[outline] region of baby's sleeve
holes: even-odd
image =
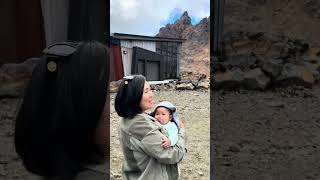
[[[168,134],[168,138],[169,138],[171,142],[171,146],[174,146],[178,141],[179,136],[178,135],[178,130],[179,132],[178,128],[175,123],[171,122],[173,123],[170,123],[170,125],[167,130]]]

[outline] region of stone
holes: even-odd
[[[239,88],[242,84],[244,78],[243,77],[243,72],[239,69],[238,69],[231,71],[226,71],[228,72],[216,74],[214,78],[215,80],[213,86],[214,89],[232,89]]]
[[[307,69],[311,71],[313,76],[314,76],[315,80],[315,81],[319,81],[320,79],[320,70],[319,72],[320,68],[320,64],[316,64],[307,62],[303,62],[303,66]]]
[[[305,56],[307,57],[304,57],[304,60],[309,62],[312,63],[320,63],[320,56],[319,58],[320,53],[320,49],[319,47],[315,47],[311,46],[307,51]]]
[[[31,77],[33,70],[39,59],[40,58],[31,58],[22,63],[11,63],[5,64],[0,67],[0,97],[22,97],[24,94],[24,92],[28,83],[31,78]]]
[[[229,149],[230,152],[240,152],[240,148],[236,146],[230,146]]]
[[[176,90],[193,90],[194,89],[194,85],[191,83],[186,83],[188,84],[184,83],[181,83],[183,84],[179,84],[176,86]]]
[[[274,58],[278,58],[282,56],[284,56],[284,54],[282,54],[282,53],[286,47],[286,44],[282,42],[279,42],[272,44],[269,50],[267,51],[266,56],[269,57]]]
[[[284,103],[280,101],[275,100],[271,100],[273,101],[266,102],[266,106],[267,105],[271,107],[279,107],[283,108],[284,107]]]
[[[232,45],[233,49],[236,51],[237,55],[246,55],[250,54],[251,49],[255,46],[254,45],[253,42],[248,39],[243,38],[238,41],[233,42]]]
[[[313,87],[311,86],[315,83],[315,79],[311,71],[306,68],[303,66],[299,65],[295,65],[288,63],[286,63],[283,67],[283,69],[280,76],[276,79],[276,83],[284,86],[301,85],[307,87]]]
[[[157,91],[164,90],[165,88],[164,84],[150,84],[151,91],[152,89],[154,92]]]
[[[268,75],[272,77],[272,78],[276,78],[281,72],[282,70],[282,66],[284,65],[280,64],[283,62],[280,60],[268,60],[270,61],[265,61],[262,66],[262,70]]]
[[[320,63],[320,57],[318,56],[305,56],[307,55],[301,57],[301,59],[305,62],[311,63],[314,64]]]
[[[257,55],[265,55],[267,52],[269,48],[270,50],[271,45],[271,42],[269,41],[258,41],[255,46],[257,46],[253,49],[253,53]]]
[[[117,179],[121,178],[121,174],[114,174],[114,178],[118,178]]]
[[[267,88],[270,83],[271,82],[269,77],[264,74],[260,68],[256,68],[248,72],[244,75],[244,81],[243,81],[246,88],[256,90],[263,90]]]
[[[119,86],[121,82],[121,80],[117,80],[119,81],[114,81],[110,82],[110,93],[116,93],[118,90]]]
[[[245,70],[249,70],[256,62],[256,58],[252,56],[248,55],[241,55],[237,56],[234,56],[228,57],[226,61],[221,64],[226,68],[229,69],[234,67],[239,68],[244,71]]]
[[[286,43],[282,50],[280,54],[280,58],[286,59],[285,58],[289,57],[289,54],[290,46],[287,44]]]
[[[209,89],[210,85],[210,81],[208,80],[204,80],[199,82],[198,81],[198,85],[197,88],[202,89]]]

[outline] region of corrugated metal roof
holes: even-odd
[[[181,42],[181,43],[187,39],[170,38],[158,37],[149,36],[137,35],[130,34],[118,33],[113,33],[112,32],[111,37],[122,40],[132,40],[149,41],[159,41],[176,42]]]
[[[149,50],[155,52],[156,52],[156,45],[155,41],[146,41],[130,40],[121,40],[121,47],[132,48],[135,46],[138,47]]]

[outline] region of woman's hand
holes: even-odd
[[[161,147],[165,149],[169,148],[171,145],[171,141],[169,140],[170,139],[165,136],[162,136],[162,142]]]

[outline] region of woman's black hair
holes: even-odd
[[[117,96],[116,94],[115,103],[115,109],[118,115],[122,117],[131,119],[132,118],[139,113],[143,111],[140,106],[140,102],[143,94],[144,86],[146,79],[143,75],[133,75],[128,77],[124,77],[119,86]]]
[[[77,174],[86,165],[96,163],[102,159],[103,153],[99,148],[95,141],[95,133],[108,95],[109,77],[109,49],[104,45],[95,41],[81,42],[73,54],[68,57],[61,56],[56,57],[54,61],[56,66],[49,66],[51,60],[48,56],[43,56],[36,66],[33,72],[32,77],[27,88],[24,99],[16,120],[15,131],[15,145],[17,153],[22,159],[27,170],[44,177],[56,177],[60,179],[73,179]]]

